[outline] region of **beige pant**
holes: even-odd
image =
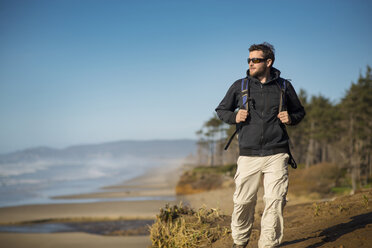
[[[241,245],[248,242],[252,228],[257,197],[257,193],[262,174],[264,177],[264,200],[265,206],[261,221],[261,233],[258,245],[259,248],[267,248],[279,246],[283,236],[283,211],[286,201],[286,196],[288,188],[288,168],[287,164],[289,155],[285,153],[281,153],[273,155],[261,157],[240,156],[237,161],[238,166],[235,178],[236,189],[233,197],[234,207],[231,226],[232,230],[232,236],[235,244]]]

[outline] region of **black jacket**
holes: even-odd
[[[250,85],[250,97],[253,99],[250,105],[249,114],[245,122],[237,124],[240,153],[241,156],[266,156],[284,152],[289,153],[289,138],[284,124],[278,119],[277,115],[279,111],[280,91],[279,80],[284,80],[280,78],[280,71],[272,67],[271,72],[271,79],[267,82],[263,84],[257,79],[249,76],[249,71],[247,71],[247,79]],[[221,120],[229,124],[236,124],[236,119],[237,109],[243,108],[242,103],[241,83],[242,78],[234,82],[219,105],[216,109],[217,114]],[[296,125],[305,117],[305,111],[299,100],[295,91],[291,83],[286,80],[286,107],[291,119],[291,125]]]

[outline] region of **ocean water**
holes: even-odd
[[[52,197],[64,195],[98,192],[102,191],[102,187],[119,184],[143,174],[148,170],[160,166],[176,166],[180,164],[180,159],[160,158],[143,158],[129,156],[125,157],[113,159],[107,158],[75,160],[38,160],[31,162],[6,163],[0,164],[0,207],[11,206],[34,204],[67,203],[88,202],[120,200],[149,200],[145,197],[120,199],[52,199]],[[151,198],[156,200],[156,197]]]

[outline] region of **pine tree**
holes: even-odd
[[[222,146],[221,142],[224,138],[225,132],[225,124],[218,118],[215,113],[212,118],[205,122],[201,130],[200,129],[197,133],[199,137],[199,143],[198,141],[199,148],[197,149],[201,150],[207,146],[209,151],[208,162],[209,166],[214,166],[216,163],[216,159],[218,164],[223,164],[223,159]]]
[[[339,144],[345,155],[346,166],[351,170],[352,186],[353,191],[366,184],[371,173],[371,157],[372,137],[371,133],[372,127],[372,111],[371,107],[372,103],[372,72],[371,67],[367,66],[366,76],[360,75],[357,83],[353,83],[340,103],[342,114],[342,121],[340,122],[342,129],[342,137]]]
[[[318,96],[312,96],[310,103],[307,107],[307,117],[309,121],[308,132],[308,145],[306,161],[306,167],[316,163],[330,161],[329,154],[328,156],[329,145],[337,134],[337,129],[334,124],[335,124],[337,117],[335,112],[335,108],[330,101],[325,97],[320,95]]]

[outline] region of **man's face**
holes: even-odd
[[[256,64],[251,61],[249,63],[249,73],[251,77],[255,77],[257,78],[265,75],[266,71],[267,70],[268,70],[271,64],[271,60],[269,59],[258,63],[256,63]],[[262,51],[258,50],[254,50],[256,51],[251,51],[249,55],[249,59],[257,58],[261,59],[265,59],[265,58]]]

